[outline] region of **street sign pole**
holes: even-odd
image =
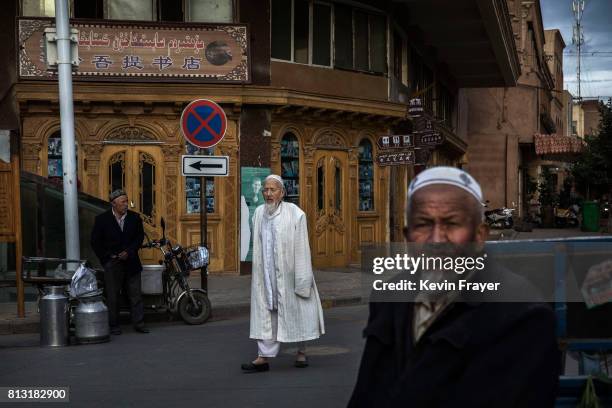
[[[71,44],[67,0],[56,0],[55,5],[57,38],[59,97],[62,152],[64,214],[66,259],[80,259],[80,248],[78,203],[76,153],[75,146],[72,77]],[[68,264],[67,268],[74,270],[77,264]]]
[[[208,249],[207,238],[207,217],[208,209],[206,197],[206,191],[207,177],[200,177],[200,230],[201,244]],[[206,291],[208,290],[207,285],[207,264],[201,268],[200,272],[201,278],[201,288]],[[209,253],[209,263],[210,261],[210,251]]]
[[[204,99],[198,99],[188,104],[181,115],[181,128],[183,135],[187,142],[200,149],[210,149],[220,142],[224,138],[227,127],[227,118],[223,109],[213,101]],[[182,156],[182,176],[199,177],[200,183],[200,238],[201,244],[208,249],[207,234],[207,219],[208,207],[206,197],[206,186],[209,176],[228,176],[229,158],[225,156],[202,156]],[[201,288],[207,291],[208,287],[207,276],[207,265],[201,268],[200,272],[201,278]],[[209,252],[209,263],[210,261],[210,250]]]

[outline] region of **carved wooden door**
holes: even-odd
[[[315,154],[314,166],[315,184],[313,189],[314,219],[312,223],[311,244],[314,267],[331,267],[346,266],[348,261],[348,238],[349,216],[347,212],[350,207],[347,202],[347,183],[348,179],[347,168],[348,157],[346,152],[333,150],[318,150]]]
[[[162,195],[161,176],[162,154],[158,146],[125,146],[113,145],[104,147],[101,160],[103,185],[102,193],[106,198],[111,191],[122,189],[127,192],[129,203],[129,209],[139,213],[142,218],[145,232],[152,240],[161,237],[160,218],[161,199]],[[155,250],[141,250],[140,256],[143,264],[158,262],[159,255]]]

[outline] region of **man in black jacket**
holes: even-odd
[[[534,408],[553,407],[560,368],[560,361],[555,334],[555,319],[552,310],[546,304],[535,302],[508,302],[515,293],[522,299],[536,299],[528,296],[531,286],[522,278],[490,266],[469,276],[458,275],[473,282],[500,282],[505,288],[505,302],[499,302],[500,295],[493,293],[490,298],[473,299],[468,295],[456,292],[420,293],[410,302],[371,302],[369,319],[364,334],[366,341],[356,385],[348,406],[352,408],[364,407],[507,407]],[[488,227],[483,223],[482,192],[477,182],[463,170],[438,166],[422,172],[413,180],[409,188],[405,235],[408,242],[431,247],[439,244],[460,247],[467,244],[482,246],[488,235]],[[434,281],[458,281],[453,271],[437,278],[435,273],[426,276]]]
[[[138,214],[128,210],[128,196],[123,190],[114,190],[109,197],[112,208],[96,217],[91,236],[91,245],[104,268],[105,291],[109,314],[109,321],[111,333],[117,335],[122,333],[119,324],[119,295],[122,288],[126,290],[129,298],[131,310],[131,317],[135,330],[142,333],[150,332],[144,325],[144,308],[141,293],[141,275],[142,267],[139,257],[138,252],[144,238],[143,222]]]

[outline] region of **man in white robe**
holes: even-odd
[[[265,204],[258,207],[255,212],[253,226],[253,261],[251,305],[250,338],[258,340],[258,358],[241,366],[246,373],[269,371],[268,358],[276,357],[280,348],[280,343],[299,343],[295,366],[302,368],[308,366],[304,341],[318,339],[325,332],[322,308],[313,275],[305,213],[296,205],[282,201],[285,191],[282,179],[276,175],[270,175],[265,179],[263,192]]]

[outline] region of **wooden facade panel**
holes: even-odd
[[[210,265],[209,267],[211,271],[223,271],[223,250],[224,242],[219,239],[223,236],[220,233],[220,225],[218,221],[212,222],[209,220],[208,224],[207,241],[209,249],[210,261]],[[194,245],[201,242],[200,237],[200,227],[199,223],[188,222],[190,223],[183,223],[183,237],[182,242],[186,245]]]
[[[322,257],[326,255],[328,246],[327,241],[327,235],[324,231],[321,235],[317,235],[315,238],[315,250],[314,252],[315,256],[320,256]]]
[[[282,174],[280,147],[282,136],[290,132],[297,138],[299,146],[299,199],[297,203],[306,212],[314,265],[318,267],[339,267],[359,262],[360,246],[365,243],[383,241],[387,238],[389,211],[387,203],[390,191],[389,169],[374,167],[373,178],[374,203],[372,211],[359,211],[359,145],[365,139],[369,139],[376,155],[376,137],[389,132],[381,116],[288,105],[282,109],[258,112],[261,117],[260,126],[249,130],[251,140],[241,141],[242,106],[224,104],[229,121],[223,142],[215,146],[213,154],[230,156],[229,176],[214,178],[215,211],[209,215],[209,242],[211,246],[211,272],[238,273],[240,263],[238,254],[241,151],[248,151],[256,141],[263,138],[262,149],[269,149],[271,173]],[[157,186],[159,190],[155,225],[147,227],[151,236],[160,236],[158,220],[162,215],[165,219],[167,237],[185,246],[199,243],[199,214],[187,212],[186,185],[180,169],[180,156],[188,152],[179,129],[179,119],[183,104],[169,101],[150,104],[134,102],[128,106],[100,101],[94,104],[76,101],[75,115],[79,179],[82,191],[104,199],[108,196],[108,150],[140,151],[141,145],[155,159]],[[25,102],[22,118],[23,169],[43,176],[47,176],[48,138],[59,130],[59,122],[51,104],[45,108],[40,104]],[[320,159],[324,161],[326,182],[323,200],[323,208],[319,209],[317,164]],[[248,164],[266,166],[258,149],[258,153],[249,155]],[[371,231],[361,234],[358,220],[366,220]],[[131,195],[136,198],[140,191],[133,186]],[[155,262],[154,256],[142,255],[149,261]],[[211,99],[219,100],[223,98],[209,95]],[[270,133],[266,132],[268,116]]]
[[[79,112],[75,114],[78,166],[78,175],[81,191],[106,200],[109,190],[109,160],[114,153],[125,152],[126,188],[133,204],[132,210],[138,211],[140,207],[139,158],[145,152],[155,165],[155,206],[153,215],[145,225],[146,232],[151,237],[161,236],[159,218],[164,217],[166,224],[166,233],[169,238],[185,247],[199,242],[199,215],[186,213],[185,180],[180,171],[180,156],[186,153],[186,147],[178,129],[178,116],[153,114],[147,116],[118,114],[107,115],[105,105],[100,105],[95,111]],[[237,230],[238,146],[237,116],[230,112],[225,140],[215,148],[215,154],[230,156],[230,176],[215,178],[215,213],[209,215],[209,243],[212,247],[211,254],[211,272],[221,272],[234,273],[238,271]],[[24,170],[47,177],[48,138],[60,129],[56,114],[32,112],[22,117],[24,133],[22,138]],[[157,263],[157,255],[143,251],[141,255],[144,263]]]
[[[272,117],[271,164],[271,171],[282,176],[281,155],[281,139],[289,133],[297,137],[300,146],[299,163],[300,206],[307,215],[314,267],[338,267],[360,262],[360,247],[363,243],[357,222],[365,216],[372,230],[369,234],[368,242],[375,242],[385,237],[387,210],[386,204],[388,191],[388,169],[380,169],[375,166],[373,177],[375,195],[374,211],[359,212],[359,181],[358,174],[360,142],[366,137],[375,147],[377,134],[385,132],[384,128],[370,128],[366,123],[334,121],[334,118],[315,118],[299,112],[283,113]],[[319,168],[323,168],[324,186],[319,186]],[[318,196],[322,191],[323,196],[321,201]],[[341,198],[339,203],[335,201],[337,197]]]
[[[388,87],[386,77],[342,70],[333,70],[317,67],[278,61],[271,61],[271,86],[318,94],[346,97],[355,97],[355,90],[359,89],[359,95],[361,99],[387,101]]]
[[[8,169],[0,168],[0,237],[3,237],[2,241],[7,240],[14,240],[15,232],[15,222],[13,196],[14,198],[14,175],[9,166],[1,166],[4,167],[9,167]]]
[[[8,137],[9,157],[9,162],[0,159],[0,242],[15,242],[20,240],[20,230],[19,225],[20,213],[19,209],[20,205],[19,196],[20,196],[19,185],[19,156],[17,138],[15,134],[11,132],[4,133],[1,137]]]
[[[358,234],[360,243],[363,245],[367,244],[371,244],[375,242],[375,224],[371,221],[359,222],[359,232]]]
[[[334,240],[334,255],[336,256],[340,256],[344,257],[346,254],[346,238],[343,234],[339,234]]]

